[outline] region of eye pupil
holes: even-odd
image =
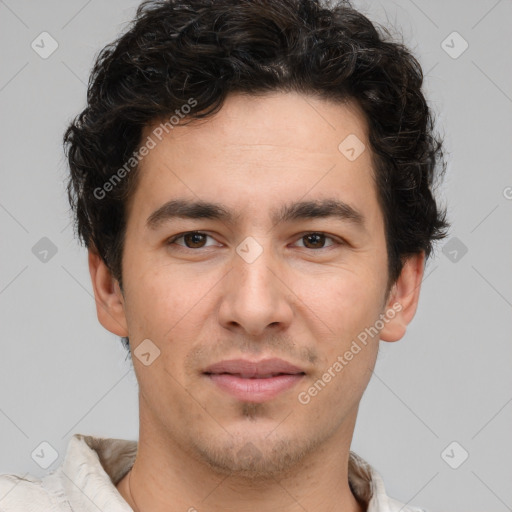
[[[315,247],[318,247],[318,244],[322,245],[321,242],[323,242],[325,238],[325,235],[317,233],[314,233],[307,235],[303,238],[307,240],[312,240]]]
[[[185,235],[184,234],[184,239],[188,247],[190,243],[193,245],[198,243],[200,248],[204,245],[201,243],[205,241],[200,239],[203,238],[204,240],[205,235],[200,233],[189,233]]]

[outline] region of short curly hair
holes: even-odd
[[[445,237],[448,226],[445,212],[437,206],[433,191],[436,180],[445,170],[442,141],[434,131],[433,115],[422,92],[423,75],[420,64],[403,43],[395,42],[386,28],[374,24],[345,0],[329,6],[320,0],[152,0],[141,3],[128,30],[99,53],[90,76],[86,107],[70,124],[64,136],[64,146],[70,169],[68,195],[76,220],[75,228],[81,241],[98,252],[122,287],[122,255],[126,221],[126,205],[136,182],[136,160],[132,171],[125,164],[133,159],[141,145],[142,129],[155,121],[168,118],[194,99],[195,110],[188,109],[187,120],[205,118],[217,112],[230,92],[257,94],[269,91],[298,92],[333,101],[354,100],[364,111],[369,127],[369,141],[375,166],[374,177],[385,224],[390,283],[396,282],[407,256],[423,252],[429,257],[435,240]],[[124,165],[123,179],[106,189]]]

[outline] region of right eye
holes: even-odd
[[[190,231],[192,232],[187,232],[176,235],[170,238],[167,242],[168,245],[177,245],[186,249],[200,249],[204,247],[210,247],[204,243],[208,237],[213,239],[211,236],[203,232],[197,231]],[[184,243],[176,243],[177,241],[182,239]]]

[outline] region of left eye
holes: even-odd
[[[210,246],[205,244],[207,238],[213,238],[209,235],[205,233],[197,231],[180,234],[172,238],[167,242],[171,244],[175,243],[182,238],[184,243],[178,243],[177,245],[192,249],[198,249]],[[325,248],[325,243],[327,240],[331,240],[331,244],[326,247],[329,247],[337,243],[334,239],[321,232],[312,232],[302,235],[299,240],[307,242],[301,246],[310,249],[321,249]]]
[[[330,240],[333,242],[329,246],[335,245],[337,243],[332,238],[323,233],[319,232],[308,233],[303,235],[299,240],[307,240],[307,244],[314,245],[312,247],[305,245],[303,246],[310,249],[321,249],[325,247],[318,247],[324,244],[326,240]]]

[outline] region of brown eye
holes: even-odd
[[[300,238],[304,243],[304,247],[311,249],[322,249],[326,247],[325,243],[327,239],[333,240],[331,238],[322,233],[309,233]]]
[[[207,236],[201,233],[188,233],[184,235],[183,234],[183,238],[187,247],[192,248],[196,248],[203,247]]]
[[[169,240],[168,243],[170,245],[175,245],[191,249],[197,249],[205,247],[209,247],[206,244],[207,239],[211,237],[205,233],[199,232],[188,232],[176,236]],[[176,241],[183,239],[183,243],[179,243]]]

